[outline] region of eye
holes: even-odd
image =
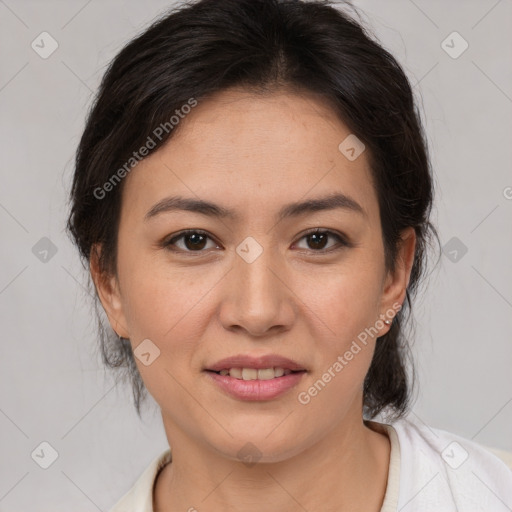
[[[172,238],[164,242],[163,246],[168,249],[173,251],[176,250],[172,246],[178,247],[178,250],[186,252],[204,252],[203,249],[207,248],[207,239],[213,241],[207,233],[201,230],[185,230]],[[219,246],[214,243],[214,248]],[[183,242],[181,246],[178,242]]]
[[[305,239],[307,240],[306,244],[310,246],[305,249],[311,249],[315,252],[330,252],[336,244],[327,247],[327,241],[334,238],[338,241],[338,245],[344,246],[348,246],[350,245],[347,240],[340,235],[334,232],[326,230],[322,230],[318,228],[305,234],[300,240]]]
[[[207,233],[201,230],[190,229],[181,232],[161,244],[163,247],[171,251],[179,252],[198,253],[205,252],[205,249],[214,248],[220,248]],[[316,252],[330,252],[336,249],[336,245],[344,247],[350,246],[350,243],[342,236],[332,231],[316,228],[302,236],[300,240],[306,239],[308,247],[304,249]],[[337,240],[337,244],[327,245],[329,239]],[[208,239],[214,245],[208,248]]]

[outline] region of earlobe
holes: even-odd
[[[128,332],[125,326],[121,297],[117,279],[115,275],[110,275],[100,268],[101,245],[96,244],[91,248],[90,259],[90,272],[96,291],[98,297],[106,314],[112,328],[119,337],[129,338]]]

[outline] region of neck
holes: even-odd
[[[332,430],[329,434],[299,453],[283,461],[272,463],[259,463],[252,466],[228,459],[217,452],[200,445],[165,419],[164,424],[172,450],[172,462],[162,470],[155,485],[154,500],[154,512],[192,511],[206,508],[211,511],[234,511],[259,512],[263,509],[267,512],[290,512],[298,510],[351,511],[379,512],[384,499],[389,465],[390,443],[386,434],[375,431],[365,425],[360,416]]]

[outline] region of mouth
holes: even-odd
[[[207,370],[206,371],[222,376],[228,376],[240,380],[248,381],[253,380],[270,380],[282,377],[294,373],[305,373],[307,370],[292,370],[288,368],[277,367],[261,368],[233,367],[231,368],[226,368],[219,371]]]
[[[257,356],[241,354],[226,358],[204,368],[204,372],[211,378],[211,382],[220,390],[235,399],[246,401],[264,401],[273,400],[285,395],[298,385],[308,372],[306,368],[297,362],[276,354],[261,355]]]
[[[302,372],[306,372],[306,368],[297,362],[283,356],[275,354],[269,354],[256,356],[245,354],[239,354],[218,361],[215,363],[206,367],[205,370],[216,373],[222,376],[229,376],[236,379],[243,380],[268,380],[282,377],[291,373]]]
[[[307,372],[306,370],[293,370],[280,367],[259,368],[235,367],[231,367],[216,371],[210,370],[205,370],[205,374],[210,377],[210,381],[218,390],[239,401],[268,401],[275,400],[286,395],[301,382]]]

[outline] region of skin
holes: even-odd
[[[311,387],[365,329],[375,325],[381,314],[404,301],[414,255],[415,237],[413,228],[405,230],[395,273],[386,272],[377,196],[372,183],[366,152],[350,162],[337,147],[351,132],[319,98],[285,91],[259,96],[232,88],[201,102],[187,116],[170,142],[143,160],[125,179],[119,228],[117,276],[101,275],[94,255],[91,259],[91,272],[102,303],[114,331],[131,341],[133,348],[148,337],[162,352],[148,367],[135,358],[146,387],[160,407],[165,430],[174,458],[160,473],[154,489],[154,511],[202,510],[217,511],[329,511],[379,511],[385,494],[390,452],[389,437],[363,423],[362,410],[363,382],[370,365],[376,340],[390,328],[384,324],[353,359],[306,406],[298,402],[298,393]],[[273,400],[261,402],[236,400],[218,389],[203,370],[209,364],[238,353],[257,355],[275,353],[297,361],[308,370],[298,387]],[[171,194],[211,201],[239,213],[238,220],[220,219],[186,211],[169,211],[144,222],[144,215],[155,203]],[[276,212],[287,203],[329,195],[336,191],[348,195],[363,207],[365,215],[342,209],[320,211],[276,221]],[[175,253],[159,243],[184,229],[202,229],[210,234],[198,252],[187,238],[178,240]],[[250,264],[234,250],[249,235],[263,247],[263,253]],[[313,227],[345,235],[353,245],[346,248],[333,236],[323,246],[303,233]],[[249,441],[262,453],[258,464],[248,467],[236,455]]]

